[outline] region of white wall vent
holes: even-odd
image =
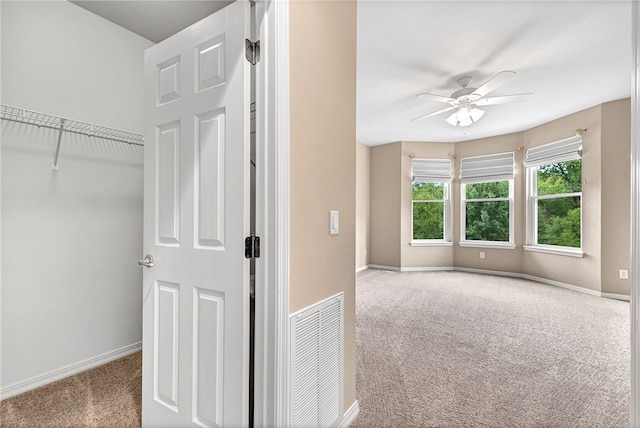
[[[340,293],[295,313],[290,316],[291,352],[291,387],[292,403],[290,419],[291,425],[295,427],[334,427],[343,417],[343,388],[344,332],[343,306],[344,294]]]

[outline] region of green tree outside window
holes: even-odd
[[[538,167],[536,172],[537,208],[537,244],[552,245],[577,248],[581,248],[581,212],[582,170],[581,159],[550,164]]]
[[[488,182],[470,183],[464,184],[465,192],[465,240],[493,241],[498,242],[510,242],[509,180]],[[494,201],[490,199],[499,199]]]
[[[445,191],[445,183],[431,183],[413,182],[412,187],[413,231],[412,236],[413,240],[440,240],[444,239]]]

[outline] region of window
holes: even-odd
[[[466,158],[461,159],[461,232],[460,245],[505,248],[515,248],[513,233],[513,168],[514,156],[513,152]]]
[[[446,215],[445,204],[448,197],[448,183],[439,182],[435,183],[413,182],[412,187],[412,240],[445,240],[445,217]]]
[[[528,185],[528,245],[526,249],[582,256],[581,232],[582,172],[581,150],[582,138],[577,136],[527,150],[526,163]]]
[[[412,159],[412,166],[412,245],[429,245],[446,244],[450,242],[450,236],[448,216],[449,211],[451,171],[451,161],[447,159]]]

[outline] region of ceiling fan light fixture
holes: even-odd
[[[468,107],[464,106],[466,107],[461,107],[456,114],[457,116],[457,120],[462,123],[462,122],[467,123],[465,122],[471,121],[473,122],[471,118],[471,107]],[[463,126],[465,125],[460,125]]]
[[[411,120],[423,119],[444,113],[453,109],[457,109],[454,113],[447,117],[446,121],[449,125],[454,126],[468,127],[482,118],[486,111],[476,108],[479,106],[487,106],[512,102],[521,101],[532,93],[508,95],[484,98],[491,92],[508,80],[517,74],[513,71],[506,70],[498,73],[477,88],[469,86],[472,80],[470,76],[464,76],[456,81],[461,88],[451,94],[449,97],[427,93],[418,94],[419,97],[429,97],[434,100],[448,104],[448,107],[431,113],[422,115]]]
[[[458,126],[465,127],[470,126],[473,122],[471,118],[472,117],[469,117],[464,119],[460,121],[459,120]]]
[[[484,115],[485,111],[472,107],[460,107],[457,111],[449,116],[445,121],[452,126],[462,126],[464,127],[469,126],[479,120]]]
[[[471,120],[474,122],[478,121],[481,117],[482,118],[485,112],[484,110],[476,109],[478,108],[473,108],[470,113]]]

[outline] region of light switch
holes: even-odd
[[[329,233],[332,235],[337,235],[339,232],[339,211],[330,211],[330,226]]]

